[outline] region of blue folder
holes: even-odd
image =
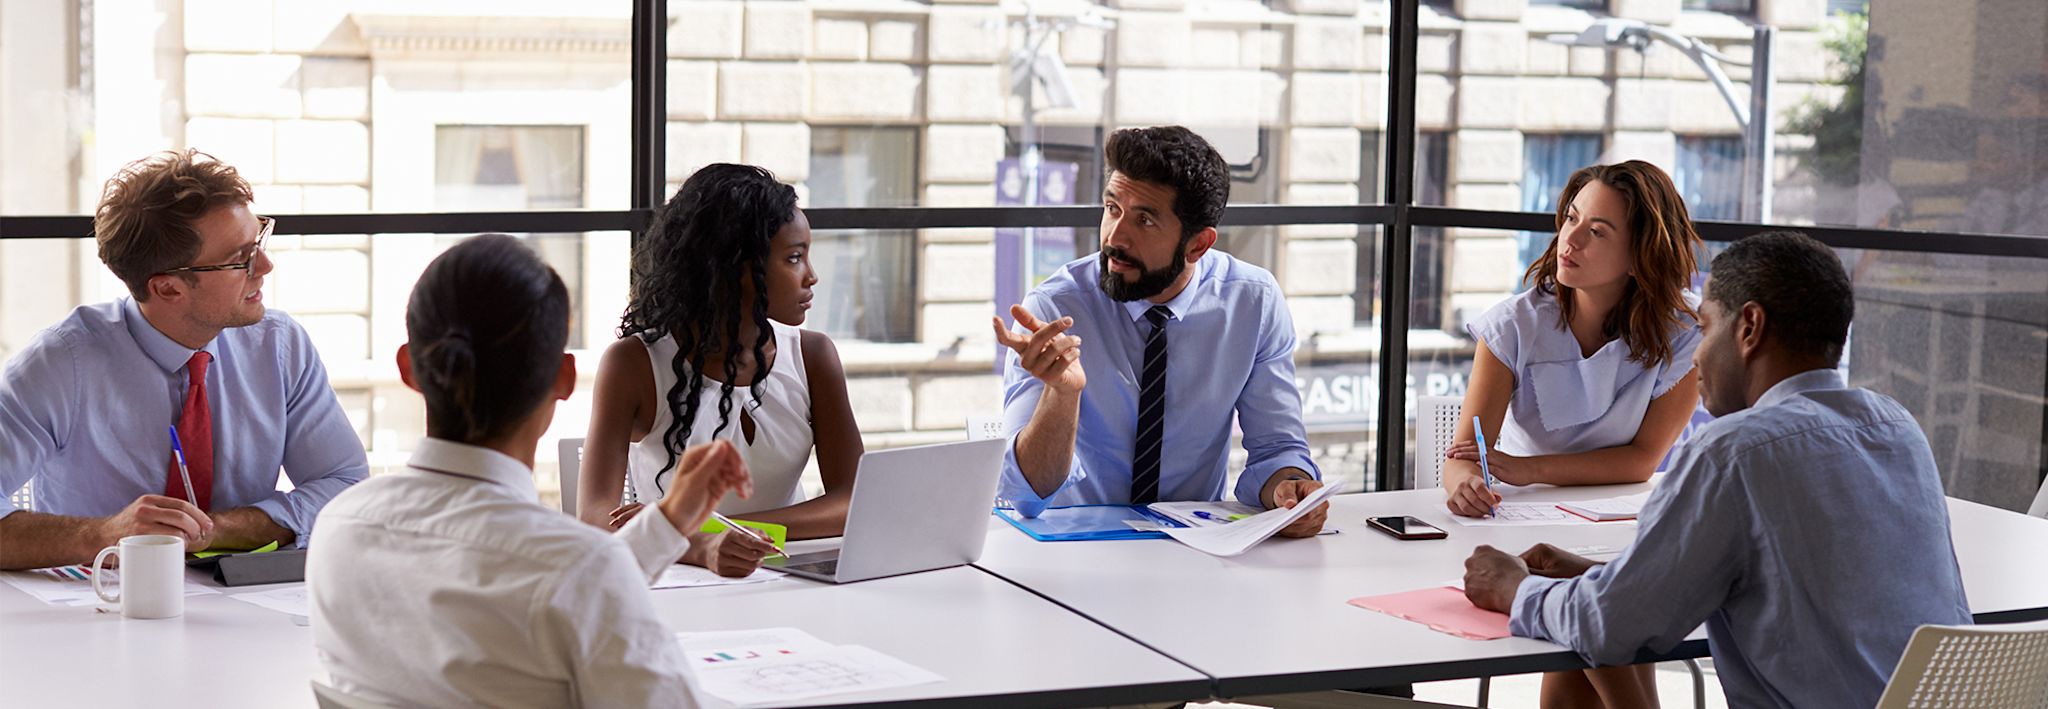
[[[1146,521],[1165,527],[1186,527],[1179,522],[1140,506],[1105,504],[1046,508],[1038,518],[1026,518],[1010,508],[995,508],[996,515],[1033,539],[1040,541],[1094,541],[1168,538],[1163,532],[1136,530],[1127,525],[1127,521]]]

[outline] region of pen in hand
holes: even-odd
[[[755,530],[741,525],[713,509],[711,513],[712,518],[732,529],[771,546],[776,551],[766,556],[788,558],[787,553],[780,548],[775,546],[773,542],[765,537]]]
[[[1479,450],[1478,456],[1489,498],[1493,496],[1493,481],[1487,461],[1489,450],[1479,418],[1475,415],[1473,423]],[[1488,518],[1493,517],[1497,512],[1497,502],[1489,502]]]
[[[186,495],[186,500],[195,506],[199,505],[192,485],[186,460],[176,426],[170,426],[169,430],[174,456]]]

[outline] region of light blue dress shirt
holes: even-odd
[[[1517,590],[1509,627],[1518,636],[1549,639],[1569,647],[1594,664],[1629,663],[1640,647],[1667,652],[1703,622],[1730,707],[1869,707],[1875,704],[1917,625],[1972,623],[1953,549],[1946,501],[1932,454],[1919,425],[1899,403],[1871,391],[1847,388],[1833,370],[1812,370],[1783,380],[1765,393],[1753,407],[1711,422],[1684,446],[1644,507],[1636,540],[1621,557],[1573,579],[1528,578]]]
[[[1587,358],[1575,338],[1562,324],[1562,311],[1555,294],[1533,287],[1490,308],[1466,328],[1515,374],[1514,388],[1496,447],[1503,452],[1523,456],[1570,454],[1624,445],[1634,440],[1651,401],[1664,395],[1691,371],[1700,333],[1692,317],[1679,314],[1684,326],[1670,335],[1671,358],[1662,364],[1649,365],[1629,359],[1629,346],[1617,337]],[[1697,307],[1697,296],[1686,293],[1688,304]]]
[[[131,298],[78,308],[15,355],[0,374],[0,489],[10,494],[32,479],[37,512],[98,518],[115,514],[143,494],[163,494],[172,457],[169,431],[183,404],[187,383],[186,364],[194,353],[149,325]],[[368,476],[363,445],[340,408],[318,355],[305,331],[283,312],[270,308],[258,324],[224,330],[204,348],[213,358],[205,376],[214,434],[213,512],[254,506],[297,535],[297,545],[307,542],[319,510],[337,493]],[[276,490],[281,467],[296,487],[289,493]],[[18,509],[0,496],[0,518]]]
[[[1164,305],[1174,313],[1167,327],[1168,354],[1159,501],[1222,500],[1234,418],[1249,458],[1235,486],[1235,499],[1257,507],[1264,484],[1277,470],[1294,466],[1320,478],[1320,472],[1309,456],[1293,360],[1296,338],[1282,292],[1269,272],[1213,249],[1195,264],[1187,288]],[[1043,391],[1043,383],[1021,367],[1013,350],[1005,356],[1005,422],[1011,437],[999,492],[1022,516],[1035,517],[1047,506],[1129,503],[1144,345],[1151,326],[1142,315],[1155,304],[1148,301],[1118,302],[1101,292],[1097,254],[1067,264],[1026,296],[1023,306],[1043,322],[1071,316],[1075,323],[1066,333],[1082,338],[1080,362],[1088,378],[1081,398],[1074,454],[1066,480],[1054,494],[1040,498],[1024,478],[1015,458],[1015,437],[1029,421]]]

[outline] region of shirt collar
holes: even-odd
[[[1808,391],[1846,388],[1841,376],[1835,369],[1813,369],[1785,378],[1767,390],[1759,399],[1753,408],[1759,408],[1776,404],[1797,395]]]
[[[196,350],[185,347],[161,332],[143,316],[136,301],[129,297],[121,297],[119,301],[127,329],[132,338],[149,358],[167,372],[174,373],[182,369],[196,352],[207,351],[215,363],[219,361],[217,349],[218,337],[211,340],[203,348]]]
[[[409,467],[442,473],[508,486],[521,499],[539,501],[532,470],[523,463],[495,450],[431,437],[421,440],[408,462]]]
[[[1171,311],[1173,319],[1177,320],[1183,318],[1194,298],[1201,275],[1201,259],[1188,265],[1189,278],[1186,286],[1173,298],[1164,304],[1156,304],[1147,299],[1134,300],[1121,303],[1134,322],[1143,322],[1145,313],[1156,305],[1163,305]]]

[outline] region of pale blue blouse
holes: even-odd
[[[1551,455],[1575,453],[1623,445],[1633,440],[1652,400],[1665,394],[1693,368],[1693,355],[1701,337],[1696,322],[1688,315],[1679,315],[1685,326],[1671,335],[1672,358],[1664,364],[1650,365],[1630,360],[1628,345],[1617,337],[1589,357],[1583,357],[1577,340],[1562,324],[1562,312],[1555,294],[1533,287],[1491,307],[1466,328],[1515,374],[1514,388],[1496,448],[1512,455]],[[1686,292],[1687,304],[1697,307],[1697,295]]]

